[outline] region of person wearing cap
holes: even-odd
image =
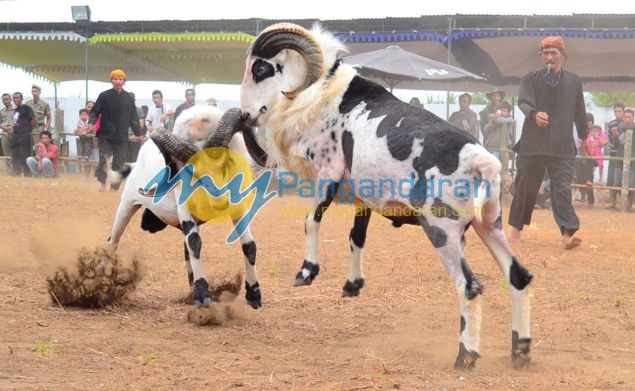
[[[504,153],[501,149],[511,147],[515,141],[515,121],[511,115],[513,109],[510,103],[504,100],[499,106],[499,108],[491,119],[482,130],[483,138],[482,143],[484,147],[498,158],[502,162],[503,160],[508,161],[508,160],[502,158]]]
[[[499,109],[502,102],[505,97],[505,92],[495,87],[486,95],[486,96],[490,102],[485,108],[479,112],[480,128],[482,131],[488,123],[492,123],[496,118],[496,114]]]
[[[217,100],[214,98],[208,98],[206,101],[207,105],[217,107]]]
[[[41,88],[39,85],[33,84],[31,88],[32,99],[24,103],[32,108],[36,116],[37,121],[36,126],[33,130],[32,140],[33,138],[33,145],[40,143],[40,133],[44,130],[50,131],[52,116],[51,109],[49,103],[41,99]]]
[[[552,211],[556,223],[560,231],[563,249],[572,249],[578,247],[582,241],[576,234],[580,226],[580,221],[573,208],[571,186],[575,168],[576,144],[573,134],[573,124],[584,149],[588,132],[582,82],[578,75],[563,69],[563,63],[568,56],[561,36],[550,36],[541,41],[539,52],[543,66],[540,70],[530,72],[522,78],[519,91],[518,106],[525,116],[520,141],[512,148],[517,154],[517,174],[515,180],[515,193],[510,209],[508,222],[511,226],[510,242],[519,242],[523,226],[530,224],[536,197],[546,169],[549,177],[551,193]]]
[[[11,147],[11,135],[13,131],[13,119],[15,107],[13,106],[11,94],[7,93],[2,93],[2,100],[3,106],[0,110],[0,131],[1,143],[4,156],[12,156]],[[7,167],[11,171],[12,164],[10,159],[6,161]]]
[[[99,141],[99,162],[95,173],[98,180],[101,184],[100,191],[106,191],[106,184],[108,168],[108,160],[112,155],[112,171],[118,171],[123,170],[128,148],[128,129],[130,128],[136,137],[141,137],[141,130],[134,99],[123,88],[126,81],[126,73],[120,69],[115,69],[110,74],[110,80],[113,87],[100,93],[90,113],[89,124],[94,126],[101,114],[100,126],[96,135]],[[117,191],[120,184],[111,184],[110,191]]]

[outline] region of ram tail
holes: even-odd
[[[133,164],[127,165],[122,170],[118,171],[114,171],[108,168],[108,172],[107,179],[111,181],[111,183],[115,184],[119,184],[130,175],[134,166],[134,162]],[[110,167],[110,163],[108,163],[108,167]]]
[[[476,172],[480,173],[480,180],[478,183],[478,188],[475,189],[474,206],[474,211],[484,210],[484,207],[490,199],[499,199],[501,188],[501,162],[493,155],[483,148],[481,148],[476,152],[472,162],[472,166]],[[483,217],[481,213],[475,213],[475,219],[481,224]]]

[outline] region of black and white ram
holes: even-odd
[[[514,367],[519,368],[530,362],[530,307],[527,287],[532,278],[531,273],[518,262],[507,243],[503,233],[500,200],[500,162],[471,136],[429,112],[402,102],[379,85],[358,75],[354,69],[340,60],[346,47],[318,25],[309,31],[297,25],[282,23],[268,27],[259,34],[247,56],[244,78],[241,88],[241,108],[247,125],[269,129],[273,133],[267,151],[270,159],[318,185],[312,211],[307,215],[305,223],[306,240],[305,259],[295,281],[295,285],[309,285],[318,274],[318,231],[324,212],[345,184],[353,192],[358,209],[349,238],[352,254],[351,272],[343,288],[345,295],[355,296],[363,286],[362,254],[371,211],[383,210],[396,227],[406,224],[420,225],[437,252],[458,290],[460,305],[460,343],[455,369],[471,368],[479,356],[482,283],[469,267],[463,253],[464,233],[471,225],[493,255],[509,283],[512,299],[512,360]],[[464,213],[466,207],[478,213]],[[442,193],[440,186],[450,184]],[[360,184],[367,186],[362,193]]]
[[[157,202],[142,189],[169,164],[173,176],[184,164],[178,159],[179,154],[188,153],[188,157],[198,150],[210,147],[227,147],[241,153],[248,159],[252,151],[248,153],[240,133],[231,138],[235,131],[242,130],[240,110],[234,109],[223,113],[220,109],[210,106],[195,106],[181,113],[175,124],[174,134],[155,131],[140,149],[134,168],[123,173],[124,177],[128,175],[113,225],[112,232],[106,244],[110,254],[115,252],[126,227],[139,208],[144,208],[141,224],[141,228],[152,233],[158,232],[169,225],[180,229],[185,234],[184,247],[185,259],[188,271],[188,278],[196,305],[207,307],[211,304],[211,295],[201,262],[201,251],[202,243],[200,234],[201,224],[206,223],[194,216],[186,204],[179,205],[178,201],[182,187],[176,186]],[[261,294],[256,272],[256,244],[248,228],[240,238],[244,256],[246,271],[245,285],[247,302],[254,308],[261,307]],[[182,146],[175,148],[171,146],[176,140],[185,141],[186,149]],[[219,198],[218,205],[214,204],[210,206],[222,210],[225,206]],[[161,152],[154,142],[163,143]],[[247,140],[247,145],[253,145],[256,140]],[[245,138],[253,135],[245,131]]]

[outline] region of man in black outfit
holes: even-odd
[[[573,123],[579,139],[586,140],[588,132],[581,77],[575,74],[564,70],[561,63],[567,58],[563,37],[551,36],[542,40],[539,51],[544,67],[540,70],[531,72],[523,77],[520,85],[518,105],[525,115],[521,138],[513,150],[517,153],[517,175],[515,180],[516,192],[511,205],[508,222],[511,226],[510,242],[518,242],[524,225],[530,224],[536,198],[546,169],[549,177],[551,189],[552,212],[562,236],[562,245],[564,249],[573,249],[581,244],[581,239],[573,235],[578,231],[580,223],[572,204],[571,184],[575,166],[576,146],[573,134]]]
[[[125,71],[117,69],[110,72],[110,78],[113,88],[102,92],[98,97],[93,108],[90,112],[89,124],[93,127],[101,114],[100,126],[97,132],[97,136],[99,140],[99,162],[96,171],[96,177],[101,184],[100,191],[106,191],[106,184],[108,168],[108,158],[112,155],[112,171],[119,171],[123,169],[128,148],[128,128],[132,129],[135,136],[141,136],[141,131],[134,99],[123,89],[126,79]],[[117,191],[120,184],[111,184],[111,191]]]
[[[32,156],[32,130],[36,127],[37,121],[35,114],[31,107],[23,103],[23,94],[20,92],[15,92],[12,97],[15,107],[13,115],[13,130],[10,141],[12,157],[12,164],[13,170],[12,175],[19,176],[22,174],[26,177],[30,177],[31,173],[26,162],[27,157]]]

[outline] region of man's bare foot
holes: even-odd
[[[107,191],[106,184],[104,183],[102,183],[99,189],[99,192],[105,192]]]
[[[562,235],[562,241],[563,249],[567,249],[568,250],[573,249],[579,246],[582,242],[583,241],[579,238],[574,236],[570,236],[565,234],[566,235]]]
[[[508,239],[510,243],[519,243],[520,241],[521,231],[517,229],[514,227],[512,227],[511,230],[510,234],[509,239]]]

